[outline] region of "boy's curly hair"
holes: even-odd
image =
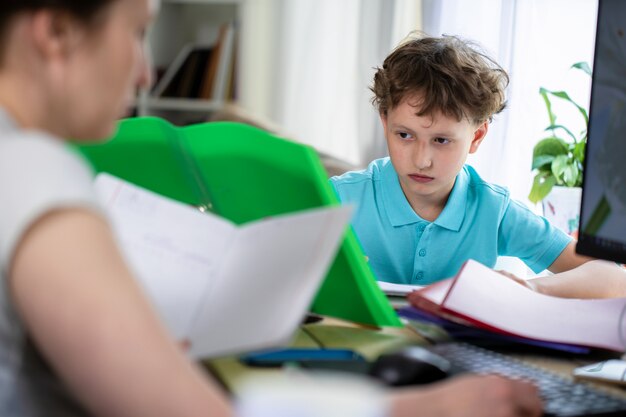
[[[385,59],[382,68],[377,68],[371,89],[374,94],[372,102],[381,114],[387,114],[388,110],[395,108],[404,99],[417,98],[421,101],[412,104],[419,108],[417,115],[432,115],[440,111],[446,116],[453,117],[460,121],[465,117],[472,122],[481,123],[487,120],[491,121],[493,115],[503,110],[506,105],[505,90],[509,82],[509,77],[504,69],[480,50],[477,45],[455,36],[429,37],[419,33],[413,33]]]

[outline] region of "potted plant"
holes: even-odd
[[[530,193],[528,197],[533,203],[542,202],[545,217],[569,234],[575,234],[578,227],[578,213],[579,209],[583,170],[583,163],[587,138],[588,111],[584,107],[578,104],[564,91],[552,91],[541,87],[539,92],[545,104],[550,124],[543,130],[551,134],[534,145],[533,153],[532,168],[535,175]],[[584,119],[584,128],[579,132],[574,132],[564,125],[557,123],[557,118],[553,111],[551,98],[557,98],[574,105]],[[585,61],[573,64],[571,68],[580,70],[591,76],[591,69]]]

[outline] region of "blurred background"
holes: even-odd
[[[583,107],[588,107],[591,78],[583,72],[570,69],[572,64],[583,61],[591,63],[593,57],[597,3],[593,0],[208,0],[163,0],[160,15],[150,34],[149,41],[159,80],[153,90],[138,99],[138,113],[160,115],[178,124],[215,119],[241,117],[298,141],[306,143],[350,166],[362,167],[373,159],[386,155],[385,141],[377,114],[371,104],[369,87],[375,69],[392,49],[412,30],[421,30],[430,35],[457,35],[477,42],[509,72],[508,108],[494,119],[486,142],[469,161],[485,179],[509,187],[513,197],[535,207],[527,198],[532,182],[531,165],[533,145],[549,134],[543,131],[549,121],[539,89],[564,90]],[[555,101],[553,110],[558,116],[558,122],[576,130],[586,129],[585,123],[573,106]]]

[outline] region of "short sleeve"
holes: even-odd
[[[534,213],[522,204],[514,200],[510,200],[506,208],[499,228],[498,249],[499,255],[517,257],[524,261],[536,274],[546,269],[555,261],[565,248],[573,239],[565,233],[551,224],[547,219]]]
[[[46,213],[54,209],[82,206],[90,208],[101,213],[92,185],[92,172],[86,162],[77,154],[73,152],[61,141],[41,133],[33,132],[27,133],[15,132],[12,137],[3,137],[0,144],[0,262],[5,274],[14,254],[14,250],[31,224]]]

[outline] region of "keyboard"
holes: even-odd
[[[498,374],[513,379],[523,379],[533,381],[537,387],[544,402],[544,416],[571,417],[586,416],[601,417],[626,416],[626,399],[621,398],[602,391],[587,384],[570,380],[544,369],[523,362],[496,352],[465,343],[454,343],[438,344],[427,348],[450,361],[453,367],[461,371],[466,371],[481,374]]]

